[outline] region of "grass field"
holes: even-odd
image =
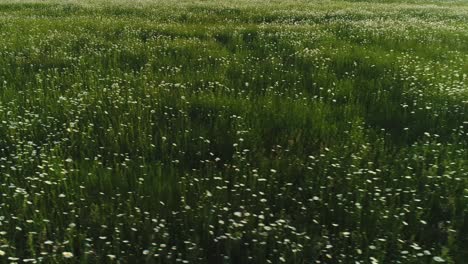
[[[468,1],[276,1],[258,0],[176,1],[72,0],[0,1],[0,263],[373,263],[468,263]]]

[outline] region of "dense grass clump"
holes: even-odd
[[[14,1],[0,1],[0,263],[417,263],[468,263],[468,4],[463,1],[249,1],[245,0],[189,1]]]

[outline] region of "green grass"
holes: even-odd
[[[464,1],[249,1],[245,0],[191,1],[26,1],[0,1],[0,263],[262,263],[466,263],[468,252],[468,3]]]

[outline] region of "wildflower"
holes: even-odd
[[[69,252],[62,252],[62,256],[66,258],[72,258],[74,256],[73,253]]]

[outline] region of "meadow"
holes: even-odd
[[[215,0],[211,1],[127,0],[0,0],[0,263],[362,263],[437,263],[468,264],[468,1],[430,0],[390,1]]]

